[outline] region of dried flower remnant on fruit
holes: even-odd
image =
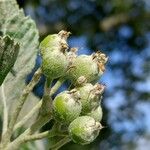
[[[71,33],[72,32],[68,32],[63,30],[59,32],[58,35],[58,37],[59,35],[61,39],[60,43],[62,52],[66,51],[68,49],[68,45],[66,41],[67,41],[67,39]]]
[[[97,83],[93,86],[93,90],[92,88],[91,93],[93,93],[93,96],[98,96],[98,97],[102,95],[104,91],[106,86],[102,84]]]
[[[78,48],[74,47],[72,48],[70,48],[69,52],[67,54],[67,58],[69,62],[69,68],[68,69],[72,68],[74,66],[72,64],[75,59],[76,59],[77,55]]]
[[[87,83],[87,79],[83,76],[82,76],[78,78],[76,83],[76,87],[82,86]]]
[[[101,74],[103,74],[105,70],[105,65],[108,60],[108,57],[103,53],[99,51],[95,52],[97,53],[93,53],[93,59],[96,60],[96,61],[98,65],[100,75]]]

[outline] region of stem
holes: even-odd
[[[46,131],[41,133],[38,133],[31,135],[30,136],[31,132],[29,135],[29,129],[28,131],[28,135],[26,130],[26,134],[22,135],[12,142],[10,143],[6,149],[6,150],[10,150],[14,149],[12,150],[18,149],[19,145],[23,144],[23,143],[35,140],[38,140],[49,137],[60,136],[64,137],[68,135],[67,134],[59,131],[58,130],[56,127],[56,123],[55,123],[50,131]]]
[[[49,95],[50,91],[50,85],[52,81],[51,79],[46,79],[45,85],[44,88],[44,92],[41,109],[39,115],[39,116],[35,123],[22,134],[15,140],[14,140],[11,145],[10,143],[7,149],[17,149],[21,143],[23,140],[24,142],[24,140],[27,135],[31,135],[32,134],[38,130],[44,125],[51,119],[51,114],[52,108],[51,110],[52,104],[52,100]]]
[[[34,133],[38,130],[49,121],[50,121],[51,118],[48,116],[44,116],[46,117],[40,117],[30,128],[26,129],[24,133],[22,133],[19,137],[9,144],[7,148],[5,149],[8,150],[14,150],[18,149],[18,148],[22,142],[27,142],[23,140],[27,137],[29,138],[30,135]]]
[[[27,122],[33,115],[35,113],[39,110],[42,104],[42,100],[40,100],[33,108],[27,115],[14,126],[14,131],[19,128]]]
[[[4,146],[10,141],[10,138],[12,134],[14,126],[17,120],[19,114],[26,99],[29,94],[32,90],[33,88],[38,82],[40,78],[42,72],[40,67],[35,73],[33,76],[31,81],[30,82],[25,88],[19,100],[18,101],[16,108],[12,114],[8,128],[2,139],[2,142]]]
[[[54,129],[58,131],[56,132],[61,132],[61,124],[55,120],[55,122],[53,126],[53,128],[56,128]]]
[[[26,136],[24,139],[24,143],[30,141],[35,140],[39,140],[45,138],[47,138],[48,136],[48,138],[56,136],[66,136],[66,134],[61,133],[57,133],[57,131],[52,129],[53,130],[47,131],[40,133],[35,134]]]
[[[51,116],[47,115],[48,116],[40,116],[36,122],[29,128],[25,130],[25,132],[21,135],[30,135],[34,133],[38,130],[48,122],[52,119]]]
[[[43,98],[42,103],[42,105],[40,111],[40,116],[44,116],[48,114],[51,114],[52,108],[52,100],[50,96],[50,92],[51,88],[50,86],[52,82],[52,79],[46,79],[46,80],[44,88],[44,94],[42,100]]]
[[[40,100],[33,108],[26,116],[15,125],[14,130],[18,129],[19,128],[29,120],[33,115],[35,113],[39,110],[42,104],[42,100]],[[64,82],[65,80],[62,78],[60,78],[51,89],[50,94],[51,97],[54,93],[55,95],[55,93],[60,87]]]
[[[27,136],[23,139],[25,140],[21,142],[24,143],[30,141],[43,139],[43,138],[56,136],[54,132],[52,131],[46,131],[44,132],[35,134]]]
[[[57,136],[57,132],[56,134],[53,130],[49,131],[46,131],[44,132],[31,135],[25,137],[23,142],[25,143],[26,142],[35,140],[39,140],[44,138]]]
[[[52,130],[50,131],[46,131],[42,133],[32,134],[34,135],[28,135],[21,138],[15,142],[10,143],[7,148],[7,150],[10,150],[8,149],[12,150],[13,149],[14,150],[15,149],[20,145],[26,142],[33,141],[34,140],[38,140],[48,137],[52,137],[56,136],[56,133]]]
[[[66,144],[71,141],[70,137],[67,136],[65,137],[61,140],[51,147],[50,148],[49,150],[57,150]]]
[[[50,94],[51,96],[57,92],[57,91],[61,86],[64,82],[66,80],[64,78],[60,78],[51,89]]]
[[[2,89],[2,95],[3,109],[3,126],[2,135],[7,131],[8,121],[8,113],[6,99],[4,89],[4,85],[3,83],[1,87]]]
[[[59,80],[58,80],[54,86],[53,86],[51,90],[50,88],[50,84],[52,80],[47,80],[45,84],[44,95],[41,101],[37,103],[35,107],[19,122],[16,125],[14,129],[16,129],[20,127],[31,117],[32,117],[32,116],[41,106],[42,104],[43,106],[43,110],[46,110],[47,105],[47,102],[50,103],[48,102],[52,103],[52,101],[50,97],[50,96],[54,94],[63,83],[65,81],[62,79]],[[49,111],[51,109],[48,109],[48,113],[47,111],[45,111],[46,113],[40,113],[40,115],[37,121],[29,128],[15,140],[10,144],[9,143],[8,149],[12,149],[12,145],[14,149],[18,147],[20,145],[20,141],[25,140],[25,138],[26,136],[27,138],[26,140],[32,138],[36,137],[32,135],[34,137],[28,136],[30,135],[37,131],[38,130],[49,121],[51,120],[50,116],[51,110],[49,114]],[[41,136],[45,136],[43,135],[45,134],[41,135]],[[37,135],[36,138],[38,138]]]

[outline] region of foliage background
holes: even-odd
[[[25,9],[26,14],[31,16],[35,20],[39,30],[41,39],[42,40],[46,35],[58,32],[63,29],[73,32],[69,40],[70,47],[79,47],[79,55],[84,53],[89,54],[96,50],[101,50],[109,56],[109,62],[105,73],[99,82],[105,83],[107,86],[102,104],[104,114],[102,124],[107,127],[103,129],[95,142],[87,146],[81,146],[71,143],[63,147],[62,150],[76,149],[97,150],[101,149],[106,150],[148,150],[150,146],[150,118],[149,114],[150,102],[150,31],[149,33],[150,25],[149,21],[150,19],[150,0],[62,0],[38,0],[34,1],[28,0],[18,0],[19,5]],[[34,90],[35,95],[42,96],[44,77],[39,84]],[[37,65],[40,65],[40,56],[37,59]],[[46,128],[50,125],[48,124],[45,128]],[[65,86],[61,88],[65,88]]]

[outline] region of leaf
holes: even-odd
[[[27,75],[30,71],[31,73],[31,68],[33,68],[35,60],[36,55],[38,50],[37,48],[39,44],[38,40],[39,38],[38,32],[36,28],[36,26],[33,20],[29,17],[22,17],[22,11],[19,11],[20,13],[16,15],[15,15],[9,19],[5,25],[6,29],[5,34],[6,34],[10,36],[16,40],[16,41],[20,43],[21,51],[20,49],[18,60],[17,58],[16,64],[13,69],[14,69],[17,74],[18,70],[20,72],[22,71],[26,71]],[[27,62],[27,65],[24,64]]]
[[[18,14],[19,8],[19,7],[16,2],[15,0],[0,0],[0,31],[2,35],[5,29],[5,22],[7,22],[7,21],[12,15],[17,14]]]
[[[3,36],[4,35],[9,35],[12,39],[13,37],[14,41],[19,43],[20,45],[20,50],[16,61],[13,67],[13,71],[15,72],[15,76],[10,72],[5,79],[3,83],[4,90],[5,92],[4,94],[7,100],[7,104],[10,112],[11,112],[15,105],[15,101],[19,98],[22,92],[26,85],[25,82],[27,76],[31,71],[35,65],[35,61],[38,50],[39,40],[39,34],[35,24],[33,20],[29,17],[25,17],[23,11],[19,9],[18,5],[16,4],[15,0],[0,0],[0,30]],[[31,92],[27,101],[30,105],[31,100],[35,102],[33,103],[37,103],[38,99],[39,98],[35,97]],[[27,107],[25,111],[29,111]],[[10,109],[10,106],[12,106],[12,109]],[[0,99],[2,98],[0,94]]]
[[[13,39],[12,39],[8,36],[3,36],[5,37],[0,37],[0,85],[1,85],[6,76],[10,70],[13,66],[17,58],[17,57],[19,50],[20,47],[18,43],[15,43]]]

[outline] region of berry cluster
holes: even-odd
[[[77,56],[77,48],[69,48],[67,43],[67,39],[70,33],[71,32],[61,31],[57,34],[53,34],[48,36],[41,42],[40,47],[42,59],[42,70],[46,77],[52,80],[60,77],[70,81],[72,85],[72,89],[62,92],[57,95],[53,101],[52,105],[53,111],[52,110],[54,119],[58,121],[61,124],[67,127],[70,136],[72,140],[76,143],[82,144],[82,145],[91,143],[98,135],[100,130],[102,129],[102,125],[100,123],[102,116],[101,100],[105,87],[104,85],[97,83],[97,82],[105,70],[105,65],[108,59],[105,54],[99,51],[90,55],[83,55]]]

